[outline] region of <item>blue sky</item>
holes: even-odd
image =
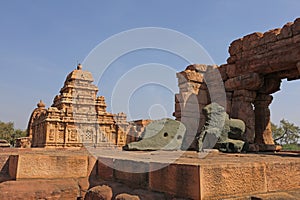
[[[0,61],[1,65],[0,82],[0,121],[14,121],[17,128],[26,129],[28,119],[38,100],[43,99],[47,106],[50,106],[55,95],[59,93],[67,74],[75,68],[77,61],[82,62],[93,48],[106,39],[113,35],[130,29],[142,27],[160,27],[172,29],[188,35],[204,47],[216,64],[225,63],[228,56],[228,47],[231,41],[250,33],[258,31],[263,32],[276,27],[281,27],[286,23],[300,17],[300,0],[257,0],[247,1],[243,0],[187,1],[170,0],[158,1],[125,0],[113,1],[87,1],[65,0],[40,1],[36,0],[1,0],[0,5]],[[116,81],[121,74],[122,70],[146,63],[160,63],[171,66],[177,71],[183,70],[187,64],[184,60],[164,52],[150,51],[142,51],[125,56],[113,63],[114,69],[98,82],[99,90],[99,95],[105,95],[110,107],[111,88],[113,84],[112,80]],[[173,109],[172,93],[155,86],[145,86],[144,92],[137,90],[129,102],[132,118],[148,118],[147,114],[142,108],[163,103],[166,107],[163,111],[158,106],[151,107],[152,116],[158,116],[160,112],[171,116]],[[300,110],[297,106],[299,97],[299,81],[288,83],[283,83],[282,91],[275,94],[275,99],[271,107],[272,119],[277,124],[282,117],[300,125],[298,114]],[[146,91],[153,91],[158,98],[150,102],[153,92],[149,95]],[[121,73],[118,76],[114,75],[116,71]]]

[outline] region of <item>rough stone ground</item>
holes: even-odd
[[[151,163],[164,163],[166,168],[153,172],[141,174],[124,173],[117,171],[102,171],[101,162],[95,163],[89,161],[89,165],[96,165],[92,167],[87,165],[87,168],[92,168],[87,176],[80,178],[68,178],[54,179],[50,178],[38,179],[22,179],[14,180],[8,175],[9,167],[7,162],[10,155],[23,155],[48,156],[52,158],[56,158],[68,156],[72,157],[79,156],[90,156],[89,152],[84,149],[77,149],[0,149],[0,199],[83,199],[85,194],[89,188],[99,185],[107,185],[112,188],[113,195],[113,199],[123,197],[129,198],[132,195],[141,199],[196,199],[199,188],[195,187],[190,193],[189,189],[195,185],[200,184],[202,194],[201,199],[216,199],[239,200],[261,199],[265,200],[276,199],[300,199],[300,170],[298,170],[300,161],[300,152],[292,152],[245,154],[224,154],[215,152],[203,153],[175,151],[159,152],[123,152],[119,150],[105,149],[94,149],[94,155],[101,152],[98,156],[102,162],[104,158],[113,160],[119,165],[121,164],[115,161],[124,161],[127,166],[130,162],[147,163],[152,166]],[[223,198],[214,197],[213,191],[218,191]],[[241,191],[239,195],[234,196],[231,189]],[[197,183],[193,182],[194,179],[198,181],[201,174],[203,180]],[[260,188],[270,188],[265,193]],[[276,174],[267,174],[270,169]],[[249,189],[258,191],[249,193]],[[60,170],[68,170],[67,166]],[[240,178],[243,180],[235,180],[235,178]],[[262,180],[267,178],[271,180]],[[167,166],[170,163],[174,164]]]

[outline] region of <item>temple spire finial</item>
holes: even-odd
[[[82,65],[79,63],[78,62],[77,69],[78,70],[82,70]]]
[[[37,105],[38,108],[44,108],[45,106],[45,104],[41,99]]]

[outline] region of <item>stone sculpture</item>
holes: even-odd
[[[123,147],[123,150],[177,150],[181,149],[181,147],[184,136],[186,129],[183,123],[182,123],[178,121],[166,118],[165,119],[157,120],[153,121],[145,127],[145,129],[141,136],[142,138],[140,141],[134,142],[128,144]]]
[[[245,142],[241,140],[245,130],[245,124],[242,120],[236,119],[230,119],[224,108],[216,103],[214,102],[204,107],[203,111],[206,118],[206,122],[198,138],[198,150],[201,151],[204,149],[209,149],[216,148],[223,152],[240,152],[246,148]]]

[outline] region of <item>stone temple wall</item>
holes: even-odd
[[[300,78],[300,17],[293,22],[287,23],[281,28],[274,29],[263,33],[256,32],[245,36],[232,42],[229,48],[229,57],[226,64],[219,66],[211,66],[195,64],[187,67],[184,71],[177,74],[178,79],[179,91],[175,98],[175,110],[174,115],[176,119],[182,121],[187,127],[187,132],[185,140],[186,144],[186,148],[195,148],[195,137],[206,121],[202,112],[203,107],[211,102],[216,102],[225,107],[230,117],[242,119],[246,125],[246,131],[243,140],[256,145],[261,150],[273,150],[276,148],[273,141],[270,120],[270,113],[269,106],[273,98],[271,94],[280,90],[281,79],[286,79],[289,81]]]
[[[79,147],[84,144],[98,146],[108,146],[113,145],[122,146],[126,144],[126,139],[128,131],[128,124],[125,113],[114,114],[115,115],[106,111],[106,106],[105,99],[102,95],[97,97],[98,87],[92,83],[93,79],[92,75],[90,72],[82,70],[81,65],[78,65],[77,69],[72,71],[67,77],[63,87],[60,91],[60,95],[55,96],[52,107],[46,108],[43,102],[38,103],[30,118],[28,125],[28,137],[32,142],[31,147]]]

